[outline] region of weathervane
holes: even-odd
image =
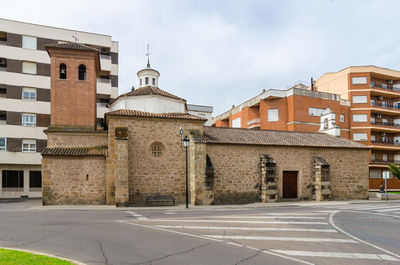
[[[149,44],[147,44],[147,50],[146,48],[147,52],[146,55],[148,58],[147,67],[151,67],[150,66],[149,58],[151,54],[150,51]]]
[[[78,41],[80,40],[77,38],[77,32],[75,32],[75,35],[72,35],[72,37],[76,43]]]

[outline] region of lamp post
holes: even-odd
[[[184,140],[183,138],[183,144],[185,148],[186,160],[186,208],[188,208],[189,199],[188,196],[189,195],[188,192],[188,152],[189,140],[188,136],[185,136]]]

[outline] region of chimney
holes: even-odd
[[[315,89],[314,84],[313,77],[311,77],[311,91],[315,91]]]

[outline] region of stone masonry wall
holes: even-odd
[[[331,199],[368,199],[368,155],[369,151],[366,149],[355,149],[315,148],[260,146],[238,145],[207,144],[207,154],[209,155],[214,166],[214,174],[215,180],[214,184],[215,196],[214,204],[255,202],[260,200],[260,188],[256,185],[260,183],[260,154],[270,154],[276,160],[278,183],[278,198],[282,198],[282,177],[283,171],[298,171],[298,199],[303,199],[307,200],[312,198],[312,168],[313,156],[322,156],[331,166]]]
[[[47,147],[51,148],[56,147],[66,148],[71,147],[86,147],[103,146],[107,146],[107,132],[96,132],[86,133],[56,132],[47,133]]]
[[[89,157],[62,157],[58,158],[50,157],[46,157],[42,159],[42,193],[43,205],[51,205],[64,204],[68,205],[75,204],[81,204],[98,205],[105,204],[105,158]]]
[[[146,118],[123,118],[109,117],[108,128],[109,132],[108,145],[109,156],[107,159],[107,197],[112,198],[115,194],[115,159],[115,127],[128,127],[128,145],[129,155],[128,159],[129,179],[129,202],[136,205],[145,204],[146,196],[151,195],[172,195],[176,198],[176,203],[185,203],[185,152],[184,148],[181,144],[181,138],[179,134],[180,125],[184,132],[184,136],[189,134],[190,131],[196,130],[202,132],[202,122],[198,121]],[[163,150],[163,154],[159,157],[152,156],[151,149],[153,144],[157,144],[161,146]],[[107,204],[113,204],[112,199],[107,199]]]

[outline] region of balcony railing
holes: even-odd
[[[400,162],[399,160],[391,160],[375,159],[371,159],[371,162],[374,163],[385,163],[389,164],[392,163],[399,164]]]
[[[371,102],[371,104],[369,105],[374,106],[387,108],[394,109],[400,109],[400,104],[394,104],[396,105],[385,103],[375,102]]]
[[[380,144],[395,145],[400,145],[400,142],[396,142],[390,139],[389,139],[381,138],[383,139],[375,140],[371,140],[371,143],[374,144]]]
[[[249,121],[247,125],[250,125],[255,124],[260,122],[260,119],[258,118],[256,119],[252,119],[254,120]]]
[[[374,121],[376,122],[371,122],[372,125],[377,125],[386,126],[400,128],[400,124],[399,123],[385,122],[380,122]]]
[[[370,85],[370,87],[374,87],[379,88],[390,90],[400,92],[400,88],[395,87],[391,84],[376,84],[375,82],[371,82]]]

